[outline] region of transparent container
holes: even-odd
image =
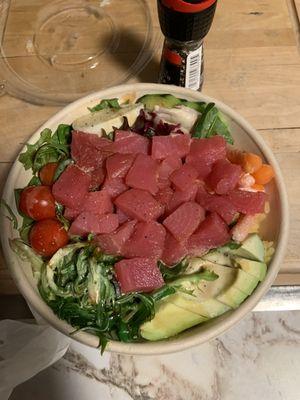
[[[34,103],[43,104],[63,105],[89,93],[119,84],[138,74],[152,58],[154,51],[154,45],[151,15],[147,2],[143,0],[57,0],[0,0],[0,39],[1,43],[0,66],[0,90]]]

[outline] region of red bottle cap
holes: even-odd
[[[167,7],[175,11],[185,13],[195,13],[200,12],[205,10],[214,4],[218,0],[203,0],[199,2],[195,3],[190,2],[181,0],[162,0],[162,4]]]

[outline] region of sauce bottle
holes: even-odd
[[[203,40],[209,31],[213,20],[217,3],[217,0],[157,0],[160,26],[165,38],[160,66],[159,79],[159,83],[171,84],[201,91],[203,81]]]

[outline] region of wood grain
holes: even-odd
[[[298,33],[295,23],[295,14],[291,14],[290,0],[266,0],[262,2],[251,0],[242,2],[238,0],[227,0],[218,2],[218,8],[212,29],[205,42],[205,77],[204,92],[225,102],[246,117],[252,125],[258,129],[265,140],[273,150],[282,170],[287,186],[291,210],[291,233],[286,255],[277,284],[300,283],[300,105],[299,97],[300,87],[300,55],[297,43]],[[2,188],[10,166],[26,141],[47,119],[58,111],[59,107],[40,106],[29,103],[5,94],[0,99],[0,184]],[[142,72],[129,81],[156,81],[162,41],[156,14],[156,0],[149,0],[153,21],[153,42],[155,51],[152,59]],[[17,36],[19,24],[22,25],[22,13],[25,9],[21,4],[17,14],[18,22],[14,27],[15,34],[11,36],[11,56],[16,64],[26,67],[29,56],[20,45],[21,39]],[[18,293],[10,278],[3,259],[0,254],[0,294]],[[103,70],[104,78],[109,81],[109,62],[114,62],[111,58]],[[122,55],[121,60],[131,55],[130,45]],[[300,13],[300,0],[294,0],[294,9]],[[30,0],[30,4],[33,8],[39,0]],[[28,25],[28,36],[33,27]],[[120,62],[120,73],[125,64]],[[32,70],[28,67],[27,74],[32,74]]]

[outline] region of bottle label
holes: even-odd
[[[200,48],[194,51],[191,51],[188,55],[186,59],[186,72],[185,87],[190,89],[197,90],[199,89],[201,85],[202,53],[202,46],[200,46]]]
[[[203,51],[202,45],[195,50],[184,50],[165,45],[163,51],[160,68],[159,81],[161,83],[171,84],[195,90],[201,90],[202,83]]]

